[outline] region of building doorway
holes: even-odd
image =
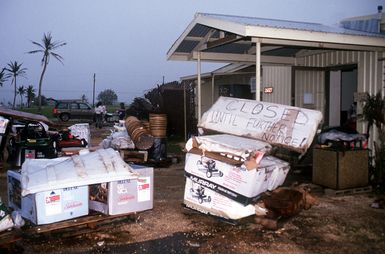
[[[347,66],[343,67],[335,68],[329,71],[329,90],[326,94],[328,97],[328,109],[329,113],[328,126],[342,126],[347,127],[351,129],[356,129],[356,116],[355,111],[356,103],[354,100],[354,96],[357,92],[357,88],[358,84],[357,79],[357,68],[354,64],[354,66]]]

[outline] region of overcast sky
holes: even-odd
[[[110,88],[118,94],[118,100],[129,104],[134,97],[143,96],[144,92],[162,83],[164,77],[165,82],[176,81],[181,77],[196,73],[196,62],[167,61],[166,54],[168,50],[192,20],[196,12],[200,12],[313,22],[330,25],[337,24],[342,18],[377,13],[377,5],[385,5],[385,0],[222,0],[64,0],[0,0],[0,69],[11,61],[23,62],[23,67],[27,68],[26,77],[18,79],[18,85],[28,86],[33,85],[37,91],[41,67],[40,63],[41,55],[25,53],[37,48],[30,41],[40,42],[44,33],[51,32],[54,40],[63,41],[69,43],[56,51],[64,58],[64,66],[52,58],[47,70],[43,84],[43,95],[59,99],[78,99],[84,94],[92,103],[92,94],[93,74],[96,73],[96,95],[101,91]],[[13,100],[13,89],[9,80],[0,89],[0,102],[6,103]],[[202,72],[214,70],[218,65],[203,64]]]

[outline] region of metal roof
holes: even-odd
[[[308,31],[315,32],[320,32],[341,34],[352,35],[357,35],[373,37],[381,37],[385,38],[385,36],[381,34],[371,33],[367,32],[348,29],[341,27],[333,26],[329,26],[318,23],[302,22],[296,21],[292,21],[276,19],[271,19],[252,17],[233,16],[227,15],[217,14],[199,13],[196,15],[199,15],[214,18],[219,20],[228,21],[245,25],[250,26],[256,26],[273,28],[288,29]]]
[[[197,60],[199,51],[201,61],[209,61],[231,63],[250,63],[255,62],[256,42],[261,42],[261,62],[288,64],[294,63],[294,58],[302,54],[319,53],[319,50],[349,50],[372,51],[385,51],[385,35],[378,33],[372,33],[352,30],[341,27],[328,26],[316,23],[249,17],[202,13],[197,13],[192,21],[171,47],[167,54],[168,60]]]

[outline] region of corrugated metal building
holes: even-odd
[[[385,14],[381,12],[373,15],[343,20],[340,27],[333,27],[312,23],[211,14],[198,13],[190,24],[168,51],[168,60],[187,60],[197,61],[198,69],[197,75],[182,78],[182,80],[195,80],[197,87],[197,118],[209,108],[219,95],[224,95],[245,98],[251,97],[260,100],[321,110],[324,115],[324,124],[329,126],[341,124],[346,119],[349,108],[356,98],[366,91],[373,95],[380,90],[385,94],[385,40],[384,29]],[[211,73],[200,74],[200,61],[224,62],[230,64]],[[366,127],[363,122],[358,122],[357,131],[364,132]],[[357,108],[358,114],[361,109],[359,104]],[[359,20],[367,20],[366,23]]]

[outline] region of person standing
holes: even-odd
[[[119,120],[124,120],[126,112],[125,106],[123,102],[120,103],[120,109],[116,112],[118,112]]]
[[[105,106],[101,104],[103,103],[102,102],[98,102],[96,105],[95,111],[96,121],[96,128],[102,128],[103,124],[103,119],[104,115],[106,112]]]

